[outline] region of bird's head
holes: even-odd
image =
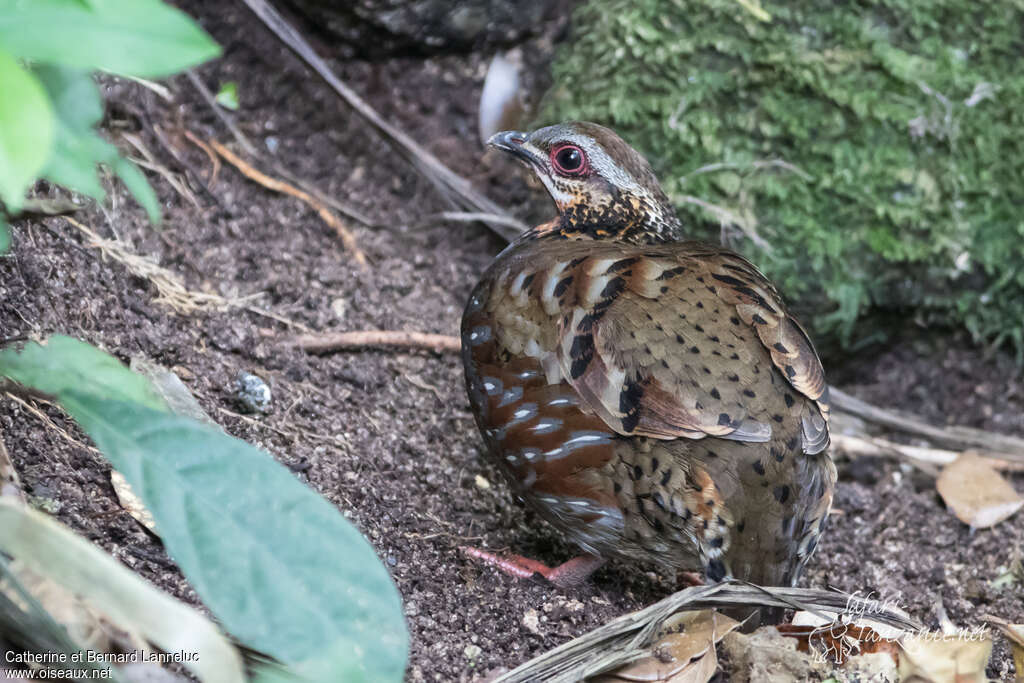
[[[541,128],[530,133],[515,131],[500,132],[491,137],[487,144],[512,154],[528,165],[545,185],[561,214],[558,229],[564,232],[586,233],[598,237],[615,237],[635,242],[656,242],[682,239],[682,232],[678,218],[647,161],[610,129],[589,122],[570,122]]]

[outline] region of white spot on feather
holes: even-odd
[[[559,309],[558,299],[554,296],[554,290],[568,264],[563,261],[555,264],[549,271],[542,290],[541,301],[546,314],[550,316],[558,315]]]

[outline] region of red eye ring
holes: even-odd
[[[550,154],[550,161],[554,169],[563,176],[576,177],[586,175],[590,169],[586,154],[579,146],[570,144],[562,144],[552,148]]]

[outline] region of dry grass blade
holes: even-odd
[[[207,309],[224,309],[239,303],[229,301],[220,296],[188,290],[177,275],[165,269],[150,259],[130,251],[124,244],[116,240],[108,240],[101,237],[89,227],[66,215],[63,219],[75,227],[90,239],[90,246],[97,248],[106,256],[123,265],[134,275],[149,281],[156,287],[158,294],[156,301],[167,305],[179,312],[185,314]]]
[[[756,220],[751,216],[745,217],[727,208],[690,195],[682,195],[674,198],[682,203],[696,205],[712,215],[723,225],[735,225],[755,244],[766,251],[772,251],[771,245],[759,235],[756,229]]]
[[[466,210],[508,216],[506,211],[473,188],[469,181],[455,173],[403,131],[386,121],[364,100],[340,80],[314,51],[307,41],[265,0],[243,0],[252,12],[292,50],[312,68],[349,106],[395,146],[396,150],[411,163],[417,171],[436,186],[447,196]],[[487,222],[493,231],[508,240],[514,239],[526,226],[513,229],[505,224]]]
[[[622,616],[605,625],[533,659],[496,679],[493,683],[515,683],[539,680],[561,683],[576,681],[608,671],[638,658],[646,652],[664,621],[673,614],[682,610],[758,605],[763,606],[789,608],[799,605],[805,608],[860,615],[870,613],[874,620],[913,632],[922,629],[921,625],[874,600],[866,600],[845,593],[810,589],[770,588],[734,583],[724,583],[690,588],[676,593],[645,609]]]
[[[307,335],[296,337],[291,341],[295,346],[309,352],[318,353],[340,350],[375,346],[419,348],[441,351],[459,352],[461,345],[460,340],[456,337],[446,335],[399,331],[368,330]]]
[[[368,260],[358,245],[355,236],[325,204],[306,192],[296,188],[289,184],[269,176],[256,169],[214,139],[207,142],[221,157],[234,166],[246,177],[271,190],[294,197],[305,203],[315,210],[322,220],[338,234],[347,250],[351,253],[358,264],[365,269],[368,265]]]
[[[119,626],[139,635],[166,652],[202,653],[196,659],[184,662],[184,666],[201,680],[228,683],[245,681],[242,660],[239,652],[213,623],[196,610],[160,591],[90,543],[44,515],[7,499],[0,499],[0,549],[16,558],[29,569],[61,585],[79,597],[92,608],[101,612]]]
[[[495,225],[504,225],[517,231],[522,231],[523,225],[519,220],[506,215],[502,215],[477,212],[464,212],[450,211],[448,212],[442,212],[428,217],[426,221],[430,223],[441,222],[480,222]]]
[[[72,218],[65,216],[64,220],[78,229],[90,239],[90,246],[98,249],[107,257],[125,266],[133,275],[149,281],[156,287],[158,295],[155,301],[169,306],[179,313],[184,315],[207,310],[223,310],[229,308],[240,308],[271,319],[304,332],[311,332],[307,326],[266,310],[253,306],[249,302],[260,294],[227,299],[218,295],[192,291],[187,288],[176,274],[162,267],[151,259],[132,252],[121,241],[104,239],[89,227]]]
[[[129,142],[145,159],[131,159],[135,164],[158,173],[163,176],[175,191],[198,209],[202,208],[201,204],[182,179],[165,166],[160,163],[148,148],[144,144],[138,136],[128,133],[123,133],[122,138]]]

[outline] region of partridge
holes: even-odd
[[[526,132],[509,131],[495,134],[488,143],[520,159],[539,177],[558,207],[557,218],[523,233],[494,260],[472,292],[461,323],[462,353],[470,402],[488,454],[524,501],[585,552],[555,569],[521,557],[500,557],[474,549],[472,554],[521,577],[539,573],[558,584],[578,583],[610,555],[640,561],[678,572],[697,573],[710,582],[736,577],[764,585],[794,585],[826,525],[837,472],[827,453],[829,402],[823,370],[810,339],[786,308],[776,288],[746,259],[724,248],[684,239],[683,227],[647,161],[612,131],[593,123],[573,122]]]

